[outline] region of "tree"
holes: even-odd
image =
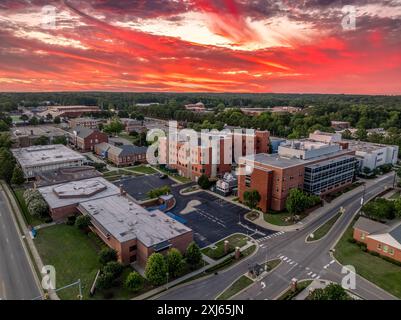
[[[129,290],[133,292],[137,292],[141,290],[142,290],[144,284],[144,280],[142,276],[137,272],[131,272],[130,275],[129,273],[125,282],[125,287]]]
[[[118,134],[124,129],[124,125],[122,123],[119,118],[113,118],[110,122],[109,124],[105,125],[103,131],[109,134]]]
[[[5,121],[1,120],[0,121],[0,132],[7,132],[9,130],[9,126]]]
[[[397,174],[400,179],[401,177],[401,167],[397,170]]]
[[[252,209],[256,209],[256,208],[258,204],[261,199],[261,197],[258,191],[257,190],[254,190],[250,191],[245,191],[243,196],[244,198],[244,204],[251,208]]]
[[[50,141],[48,137],[44,136],[41,136],[34,140],[34,145],[48,145]]]
[[[99,253],[99,261],[102,265],[106,265],[108,262],[113,261],[117,261],[118,255],[117,257],[117,253],[114,249],[110,248],[103,248]]]
[[[307,205],[307,199],[304,194],[303,191],[297,188],[295,188],[290,190],[289,194],[286,201],[286,209],[287,209],[289,213],[294,214],[292,215],[298,214],[304,211]]]
[[[20,117],[20,120],[24,122],[24,123],[29,120],[29,119],[28,115],[24,114],[23,113]]]
[[[211,184],[211,183],[208,177],[204,174],[202,174],[198,179],[198,184],[201,188],[205,190],[210,188]]]
[[[162,254],[158,253],[153,253],[148,259],[145,270],[145,274],[150,283],[154,285],[160,285],[166,282],[168,269],[166,262]]]
[[[12,154],[8,149],[4,148],[0,148],[0,179],[4,179],[7,183],[10,183],[12,178],[15,165],[15,160]]]
[[[199,265],[199,264],[202,260],[202,254],[200,249],[198,245],[194,242],[192,242],[187,248],[185,256],[187,262],[193,267],[195,267]]]
[[[116,261],[110,261],[102,268],[103,273],[109,273],[113,275],[114,279],[119,277],[122,273],[124,269],[124,268],[122,264]]]
[[[50,121],[54,119],[53,118],[52,114],[48,113],[46,116],[46,120]]]
[[[115,277],[110,273],[103,273],[99,275],[99,276],[96,283],[96,287],[101,290],[108,289],[112,287],[114,283],[115,279]]]
[[[59,116],[56,116],[53,120],[54,124],[60,124],[61,122],[61,120]]]
[[[39,123],[39,121],[36,116],[33,116],[33,117],[29,119],[28,123],[31,125],[38,125]]]
[[[401,197],[400,197],[394,201],[394,204],[395,214],[397,218],[401,218]]]
[[[42,197],[40,193],[37,189],[28,189],[24,191],[23,197],[25,201],[26,205],[29,205],[32,200],[37,199],[42,199]]]
[[[12,143],[11,139],[10,138],[10,134],[8,133],[0,133],[0,148],[1,148],[9,149],[11,147]]]
[[[52,144],[60,144],[67,145],[67,138],[64,136],[57,136],[59,137],[54,137],[52,141]]]
[[[79,215],[75,221],[75,225],[77,228],[82,230],[87,229],[90,224],[91,220],[91,217],[87,215]]]
[[[362,211],[366,216],[371,218],[380,220],[387,219],[394,219],[396,212],[395,205],[394,201],[385,199],[383,198],[378,198],[374,200],[369,202],[362,207]]]
[[[11,183],[15,185],[21,185],[25,182],[25,178],[23,172],[19,166],[15,166],[13,172],[12,178],[11,179]]]
[[[331,283],[326,287],[323,289],[316,289],[309,295],[308,299],[311,300],[352,300],[351,298],[347,293],[344,288],[338,284]]]
[[[40,198],[36,198],[32,200],[31,200],[28,206],[28,211],[29,211],[31,215],[36,216],[44,217],[48,215],[48,206],[46,202],[45,202],[43,198],[39,199]]]
[[[179,250],[175,249],[177,248],[173,248],[168,251],[168,252],[166,256],[166,261],[168,269],[169,274],[171,274],[174,278],[178,276],[182,273],[184,265],[183,258],[183,257]]]
[[[170,186],[167,185],[165,186],[151,190],[147,193],[148,197],[152,199],[157,198],[162,195],[170,194],[171,190]]]

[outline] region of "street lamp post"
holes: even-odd
[[[166,273],[167,281],[166,285],[166,289],[168,289],[169,273],[167,271]]]

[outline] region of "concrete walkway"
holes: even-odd
[[[31,256],[28,255],[28,260],[32,263],[36,263],[36,268],[32,265],[34,271],[35,277],[38,283],[38,287],[42,290],[42,296],[44,293],[41,287],[39,279],[36,270],[42,270],[44,264],[39,254],[32,238],[31,237],[23,216],[22,215],[13,195],[12,192],[6,184],[2,182],[1,184],[4,191],[7,195],[7,197],[10,201],[10,204],[15,215],[18,221],[18,226],[22,235],[26,241],[25,243],[31,254]],[[60,300],[57,294],[51,290],[48,292],[50,300]]]
[[[202,257],[203,261],[207,262],[208,264],[199,269],[185,275],[172,281],[165,285],[160,286],[143,294],[132,299],[133,300],[142,300],[147,299],[171,288],[175,286],[180,284],[186,280],[205,272],[208,269],[225,261],[226,259],[235,255],[235,251],[231,253],[226,255],[219,260],[215,260],[203,254],[202,253]],[[241,252],[245,250],[254,245],[256,245],[256,249],[254,253],[258,250],[258,245],[253,241],[248,241],[247,244],[240,248]],[[251,254],[240,261],[246,260],[254,254]]]

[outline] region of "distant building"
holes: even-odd
[[[247,115],[254,116],[258,116],[263,113],[266,112],[270,112],[271,109],[269,108],[240,108],[241,112]]]
[[[138,133],[144,132],[147,130],[145,126],[144,125],[144,121],[137,120],[135,119],[126,118],[122,118],[119,120],[123,123],[124,127],[124,130],[128,133],[134,132],[134,131]]]
[[[384,224],[368,219],[364,217],[360,217],[354,225],[353,238],[359,242],[366,244],[369,251],[375,252],[382,256],[401,262],[401,223],[393,227],[390,227]]]
[[[302,108],[289,106],[277,106],[275,107],[271,107],[269,111],[273,113],[289,113],[293,114],[302,111]]]
[[[185,109],[188,110],[195,112],[205,112],[206,110],[205,105],[201,102],[200,102],[193,104],[189,104],[185,105]]]
[[[146,163],[146,159],[147,147],[140,147],[132,145],[126,145],[116,146],[106,143],[102,143],[95,146],[95,153],[104,158],[112,162],[117,166],[127,166],[132,165],[138,163]]]
[[[48,106],[46,110],[39,113],[38,115],[41,116],[45,117],[49,114],[54,118],[58,116],[59,117],[70,117],[68,118],[76,117],[80,117],[85,114],[92,113],[96,113],[101,112],[100,108],[97,106]]]
[[[273,154],[277,153],[278,151],[279,146],[286,143],[287,139],[274,137],[270,137],[270,144],[271,150],[269,151]]]
[[[351,126],[350,122],[344,121],[331,121],[331,127],[336,130],[342,130],[351,128]]]
[[[349,146],[349,149],[355,151],[356,156],[361,161],[360,168],[362,171],[365,166],[371,170],[374,170],[383,165],[389,164],[393,165],[397,164],[398,159],[399,147],[395,145],[388,145],[365,142],[353,140],[346,140]]]
[[[33,146],[39,138],[44,137],[48,138],[50,144],[53,142],[54,138],[63,137],[68,137],[68,133],[60,128],[53,125],[40,125],[36,126],[25,126],[15,127],[11,128],[11,139],[13,143],[13,147],[22,147],[22,148],[26,147]]]
[[[237,177],[234,172],[230,173],[229,174],[228,172],[224,174],[223,178],[218,180],[216,183],[216,192],[224,196],[227,196],[231,194],[236,187],[237,189],[238,181]]]
[[[71,128],[78,127],[84,127],[92,129],[94,129],[98,128],[100,121],[101,120],[89,118],[73,118],[68,121],[69,125]]]
[[[90,151],[94,151],[95,145],[104,142],[108,142],[108,135],[96,129],[92,129],[85,127],[74,127],[69,130],[69,143],[79,150],[86,152]]]
[[[61,168],[81,166],[86,162],[86,158],[80,154],[63,145],[57,145],[35,146],[11,150],[18,163],[22,169],[26,178],[33,178],[45,172],[59,169]]]

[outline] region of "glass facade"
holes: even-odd
[[[337,188],[349,182],[351,182],[354,176],[356,168],[356,161],[355,157],[350,156],[346,156],[315,164],[305,166],[304,189],[307,192],[318,195],[328,192]]]

